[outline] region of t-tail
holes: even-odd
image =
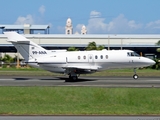
[[[37,59],[35,58],[46,56],[48,53],[48,51],[40,46],[31,41],[22,35],[19,34],[15,32],[5,32],[3,33],[7,36],[8,40],[7,41],[12,43],[20,54],[22,55],[26,62],[28,62],[30,60]]]

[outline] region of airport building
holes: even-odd
[[[96,42],[97,45],[104,45],[107,50],[128,49],[136,51],[138,53],[144,55],[142,56],[149,55],[155,55],[159,57],[160,57],[160,53],[159,53],[155,50],[160,47],[155,44],[160,40],[160,34],[109,34],[87,34],[87,28],[83,25],[81,30],[80,33],[77,32],[73,34],[73,29],[72,22],[70,18],[68,18],[66,22],[66,24],[64,34],[49,34],[49,26],[47,25],[26,25],[28,24],[22,25],[0,25],[0,28],[4,31],[16,31],[19,33],[25,34],[24,36],[36,43],[47,49],[51,50],[52,49],[56,50],[59,49],[66,49],[69,47],[76,47],[80,49],[78,50],[85,50],[89,42]],[[0,53],[2,53],[11,52],[15,54],[17,52],[13,45],[5,40],[7,40],[7,38],[3,35],[5,34],[0,34]],[[45,31],[41,34],[34,34],[34,31],[37,31],[38,30]]]
[[[0,25],[0,29],[1,29],[3,35],[3,32],[10,31],[16,31],[18,33],[23,34],[21,33],[26,34],[34,34],[35,30],[37,32],[42,32],[44,34],[49,34],[49,27],[50,29],[49,25],[35,25],[26,24],[22,25]]]

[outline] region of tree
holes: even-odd
[[[160,45],[160,39],[156,44],[156,45]]]
[[[2,57],[2,61],[8,64],[11,64],[9,63],[14,62],[14,60],[10,55],[6,54],[5,55],[3,59]]]
[[[105,46],[103,45],[99,45],[97,48],[97,50],[101,50],[105,49]]]
[[[87,45],[86,50],[97,50],[97,46],[95,42],[89,42],[88,47]]]
[[[69,51],[78,51],[79,49],[74,47],[70,47],[66,50]]]
[[[160,46],[160,40],[155,44],[158,46]],[[157,52],[160,52],[160,48],[157,48]]]
[[[160,68],[160,63],[158,59],[153,60],[155,61],[155,64],[151,67],[154,69],[159,70]]]
[[[157,48],[157,52],[160,52],[160,48]]]
[[[87,45],[86,50],[103,50],[105,48],[104,45],[101,45],[97,47],[96,43],[93,41],[94,42],[89,42],[88,47]]]
[[[96,44],[93,40],[93,42],[89,42],[89,43],[85,49],[88,51],[91,50],[101,50],[105,49],[105,46],[103,45],[99,45],[98,48]],[[69,47],[67,51],[78,51],[80,49],[73,47]]]

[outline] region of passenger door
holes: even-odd
[[[93,56],[94,55],[90,54],[88,56],[88,61],[89,63],[93,63]]]

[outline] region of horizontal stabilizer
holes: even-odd
[[[8,40],[6,41],[11,42],[18,42],[27,41],[31,41],[29,40],[23,36],[18,34],[19,33],[13,32],[5,32],[3,33],[7,36]]]

